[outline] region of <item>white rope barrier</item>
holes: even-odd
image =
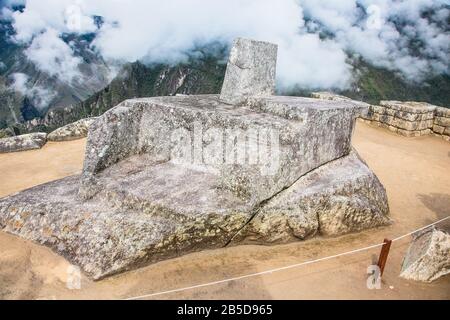
[[[381,247],[386,243],[380,243],[374,245],[334,255],[321,258],[300,263],[283,267],[277,268],[255,273],[235,277],[217,281],[210,282],[202,284],[186,287],[164,291],[144,295],[128,298],[124,300],[138,300],[167,294],[174,293],[207,287],[225,283],[268,274],[285,270],[296,268],[307,265],[332,259],[353,254],[360,252],[365,251],[379,247]],[[398,237],[392,240],[392,242],[395,242],[409,236],[433,226],[442,222],[450,218],[448,215],[447,217],[421,228],[413,231],[409,233]]]

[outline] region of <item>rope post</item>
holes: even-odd
[[[387,260],[392,242],[392,240],[386,239],[384,239],[383,245],[381,249],[380,256],[379,254],[378,266],[380,269],[380,278],[383,275]]]

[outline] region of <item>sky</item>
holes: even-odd
[[[361,57],[374,65],[393,70],[406,79],[418,82],[434,74],[449,74],[450,34],[449,30],[450,0],[226,0],[169,0],[165,1],[147,0],[0,0],[2,4],[0,19],[11,21],[16,33],[11,40],[26,46],[25,55],[41,70],[69,82],[79,75],[80,58],[75,55],[73,46],[60,38],[65,33],[87,34],[96,33],[92,48],[110,62],[120,63],[137,61],[177,63],[186,58],[186,54],[196,46],[218,41],[229,45],[236,36],[272,42],[279,45],[277,79],[279,87],[325,88],[344,89],[351,85],[353,75],[348,53],[355,57]],[[411,48],[411,39],[420,40],[422,45],[413,52]],[[23,12],[11,10],[11,5],[25,4]],[[94,16],[103,16],[104,23],[99,27],[94,20]],[[434,13],[428,20],[422,17],[423,13],[432,9]],[[394,22],[403,27],[398,30]]]

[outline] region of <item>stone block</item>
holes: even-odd
[[[82,119],[57,129],[49,134],[46,138],[50,141],[55,141],[57,142],[62,141],[69,141],[83,138],[87,137],[89,127],[95,120],[95,118],[88,118],[86,119]]]
[[[278,46],[270,43],[239,38],[234,41],[229,58],[223,85],[220,97],[221,101],[231,104],[237,104],[244,103],[248,97],[264,97],[273,95],[275,92],[276,72],[277,54]]]
[[[403,262],[400,276],[405,279],[426,282],[431,282],[450,273],[450,235],[446,232],[435,229],[429,229],[414,236],[413,240],[407,252]]]
[[[380,105],[392,110],[412,113],[421,114],[433,112],[435,112],[436,108],[437,107],[430,104],[422,102],[413,102],[409,101],[405,102],[397,101],[382,101],[381,100]]]
[[[435,124],[433,127],[433,131],[438,134],[442,135],[444,132],[444,131],[446,128]]]
[[[18,152],[36,149],[39,149],[43,147],[47,141],[47,133],[33,133],[31,134],[27,134],[23,135],[4,138],[0,139],[0,153]]]

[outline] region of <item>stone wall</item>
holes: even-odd
[[[450,109],[447,108],[437,107],[435,113],[434,121],[433,126],[433,130],[434,134],[443,137],[445,140],[450,141]]]
[[[414,137],[432,134],[434,115],[436,107],[427,103],[411,102],[387,101],[381,101],[380,106],[370,105],[369,112],[366,121],[407,137]]]
[[[360,118],[364,122],[384,128],[406,137],[415,137],[432,134],[442,138],[447,141],[450,141],[450,109],[421,102],[380,101],[380,105],[368,105],[368,112]],[[310,94],[313,98],[336,101],[354,101],[349,98],[328,92],[317,92]]]

